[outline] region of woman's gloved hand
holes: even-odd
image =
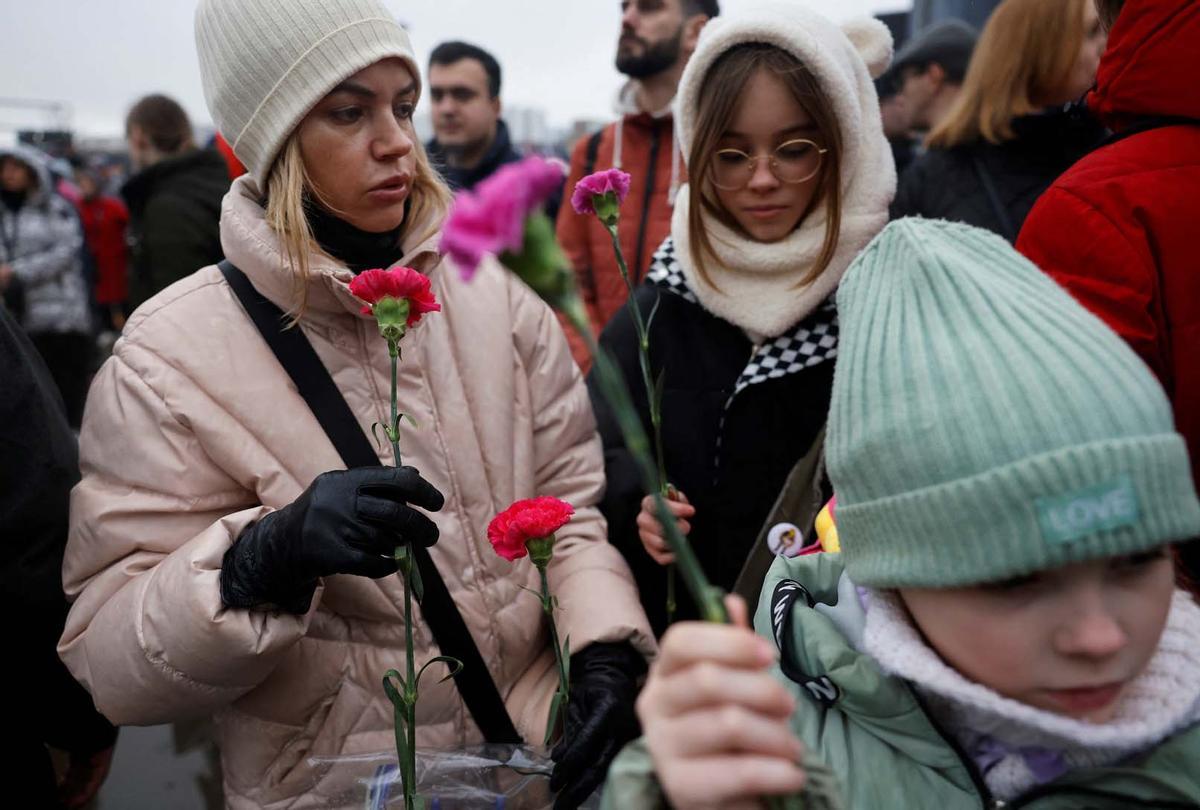
[[[409,542],[431,547],[440,534],[430,518],[412,506],[438,512],[444,504],[444,496],[411,467],[367,467],[323,473],[292,503],[247,527],[224,555],[220,579],[221,599],[227,607],[249,609],[272,605],[289,613],[307,613],[318,578],[339,573],[379,578],[397,571],[394,549]]]
[[[551,758],[556,763],[550,783],[551,789],[558,792],[554,810],[572,810],[580,806],[605,779],[609,765],[624,745],[640,733],[635,711],[639,679],[647,669],[646,660],[628,643],[593,643],[570,657],[570,690],[563,739],[552,751]]]

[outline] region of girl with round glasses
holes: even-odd
[[[851,260],[884,225],[895,186],[894,166],[882,128],[871,76],[885,68],[891,52],[891,39],[883,27],[868,20],[842,28],[792,3],[763,3],[708,22],[684,74],[676,101],[676,122],[691,179],[675,201],[671,230],[633,299],[650,322],[650,357],[653,379],[662,378],[663,441],[667,475],[679,493],[672,507],[711,580],[730,590],[755,549],[759,558],[780,513],[775,504],[791,475],[818,445],[828,405],[837,346],[837,317],[831,297]],[[599,397],[592,396],[606,450],[608,488],[604,503],[611,539],[630,561],[650,620],[660,635],[667,625],[667,566],[672,560],[609,411]],[[601,340],[615,355],[630,380],[640,380],[637,333],[626,310],[611,321]],[[695,607],[681,589],[675,619],[695,617]],[[634,393],[649,428],[649,403],[639,385]]]

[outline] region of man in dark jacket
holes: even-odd
[[[471,189],[501,166],[519,160],[521,156],[512,146],[507,126],[501,117],[501,68],[496,59],[484,49],[465,42],[453,41],[439,44],[431,53],[428,74],[429,92],[435,136],[426,145],[428,155],[452,189]]]
[[[9,744],[5,771],[18,776],[4,788],[28,808],[81,807],[91,801],[107,773],[117,730],[95,711],[90,695],[73,679],[56,654],[56,644],[64,625],[68,606],[61,586],[61,571],[68,526],[69,489],[79,480],[76,441],[67,423],[61,397],[32,344],[7,311],[0,306],[0,467],[0,600],[6,617],[8,665],[0,669],[0,692],[7,700],[5,737]],[[67,779],[59,790],[46,745],[69,752]]]
[[[1200,471],[1200,275],[1196,228],[1200,218],[1200,99],[1194,78],[1200,73],[1200,6],[1189,0],[1097,0],[1101,20],[1113,26],[1087,106],[1117,134],[1062,175],[1036,203],[1021,232],[1016,247],[1121,335],[1155,372],[1172,400],[1177,427],[1187,440],[1193,468]],[[1193,543],[1184,555],[1193,576],[1200,574],[1200,544]]]
[[[178,103],[163,95],[150,95],[137,102],[126,117],[126,138],[134,165],[139,171],[120,190],[130,210],[133,242],[130,302],[133,308],[180,278],[224,258],[219,235],[220,204],[231,183],[225,161],[215,149],[197,149],[188,117]]]

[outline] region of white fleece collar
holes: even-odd
[[[891,149],[883,133],[877,97],[871,78],[884,70],[891,56],[892,39],[885,25],[869,18],[840,27],[798,3],[760,0],[707,22],[685,69],[676,98],[675,128],[684,154],[689,152],[696,123],[697,107],[710,66],[727,50],[745,42],[765,42],[793,54],[815,77],[832,101],[842,135],[842,152],[839,156],[842,213],[840,234],[834,258],[818,279],[799,288],[797,284],[815,264],[824,242],[825,212],[815,209],[784,241],[768,244],[756,242],[704,214],[703,222],[717,255],[704,261],[711,285],[696,274],[687,226],[689,205],[687,185],[680,187],[672,217],[672,230],[678,258],[692,288],[707,310],[753,334],[768,338],[778,336],[806,316],[833,291],[851,262],[887,222],[889,205],[895,193],[896,175]]]
[[[908,681],[924,696],[932,714],[975,760],[987,759],[984,776],[989,788],[1000,798],[1008,801],[1045,780],[1031,763],[1047,754],[1059,757],[1064,770],[1107,765],[1149,749],[1176,732],[1200,722],[1200,607],[1184,592],[1176,591],[1159,647],[1144,671],[1129,686],[1112,721],[1099,726],[1036,708],[1005,697],[961,675],[926,644],[897,595],[889,591],[870,591],[862,650],[873,657],[885,671]]]

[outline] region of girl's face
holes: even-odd
[[[947,589],[899,589],[900,596],[931,647],[964,676],[1005,696],[1031,706],[1094,723],[1105,723],[1114,717],[1119,700],[1130,682],[1143,670],[1155,652],[1167,618],[1174,588],[1174,569],[1166,548],[1144,554],[1080,563],[1000,583]]]
[[[788,236],[799,224],[811,207],[819,185],[820,173],[800,183],[788,183],[780,180],[772,170],[770,158],[781,145],[799,139],[807,139],[825,148],[812,118],[796,99],[784,81],[765,69],[758,69],[747,82],[728,128],[717,143],[716,150],[734,149],[757,158],[752,174],[747,170],[745,183],[738,188],[712,188],[718,202],[752,239],[762,242],[776,242]],[[826,162],[834,157],[826,153],[821,159]]]
[[[403,220],[416,168],[416,135],[411,121],[417,97],[417,81],[401,59],[390,58],[371,65],[340,83],[312,109],[297,127],[301,156],[314,191],[332,213],[359,229],[381,234],[399,226]]]

